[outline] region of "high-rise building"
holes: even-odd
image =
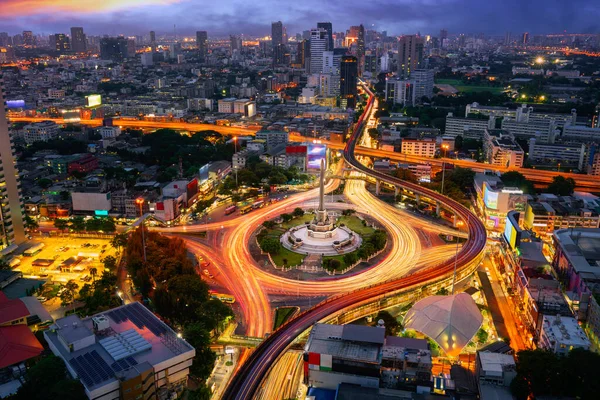
[[[105,60],[122,61],[123,59],[128,57],[128,40],[123,37],[105,37],[100,40],[100,47],[101,59]]]
[[[332,23],[330,22],[320,22],[318,23],[317,24],[317,28],[325,29],[326,30],[329,37],[329,39],[327,49],[328,51],[332,51],[334,48],[333,34],[332,27]]]
[[[196,40],[198,51],[199,56],[202,61],[206,61],[206,60],[208,53],[208,40],[207,31],[197,31],[196,34]]]
[[[54,37],[54,46],[51,46],[53,50],[55,50],[59,52],[60,53],[65,53],[69,51],[70,51],[70,41],[67,35],[62,33],[58,33],[53,35]]]
[[[22,199],[18,179],[18,173],[11,134],[9,133],[6,115],[6,106],[4,95],[2,76],[0,76],[0,164],[3,170],[0,178],[0,247],[4,248],[13,244],[19,244],[25,241]]]
[[[325,52],[328,45],[328,36],[326,30],[321,28],[311,29],[310,46],[310,73],[313,74],[321,73],[323,69],[323,53]]]
[[[26,46],[34,46],[35,42],[35,40],[32,31],[23,31],[22,37],[23,41],[23,44]]]
[[[156,51],[156,38],[155,31],[150,31],[150,43],[151,49],[153,53]]]
[[[427,69],[417,69],[412,72],[410,77],[414,84],[415,98],[417,103],[420,103],[424,97],[430,100],[433,96],[434,78],[434,71]]]
[[[365,30],[363,25],[361,24],[358,31],[357,47],[357,51],[358,73],[361,77],[364,70],[364,66],[365,46]]]
[[[230,48],[232,55],[236,50],[241,53],[242,47],[242,39],[240,36],[234,35],[230,35]]]
[[[0,32],[0,46],[7,46],[12,44],[12,41],[10,37],[7,32]]]
[[[445,47],[445,43],[443,42],[447,41],[448,37],[448,33],[446,29],[441,29],[440,31],[440,35],[439,39],[440,43],[440,47],[443,48]]]
[[[284,38],[284,29],[283,25],[281,21],[277,21],[272,23],[272,28],[271,37],[273,56],[273,65],[280,65],[285,63],[285,54],[287,53]]]
[[[302,40],[297,43],[296,64],[300,64],[303,69],[309,67],[308,63],[310,62],[310,47],[309,40]]]
[[[423,60],[424,43],[423,38],[417,35],[407,35],[400,37],[398,45],[398,75],[405,78],[410,76],[411,71],[420,68]]]
[[[511,32],[506,32],[505,34],[504,45],[509,46],[511,42]]]
[[[522,36],[522,44],[527,44],[529,40],[529,34],[528,32],[524,32]]]
[[[356,57],[352,56],[343,56],[341,60],[340,69],[340,93],[342,102],[346,102],[346,107],[351,108],[355,108],[357,99],[357,91],[358,63]]]
[[[71,51],[78,53],[84,52],[87,50],[87,46],[86,35],[85,35],[82,27],[71,27]]]

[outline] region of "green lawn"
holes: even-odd
[[[366,236],[371,234],[376,230],[371,227],[364,226],[361,219],[355,216],[341,216],[337,221],[338,226],[343,223],[348,228],[362,236]]]
[[[490,92],[494,94],[499,94],[503,92],[504,88],[500,87],[484,86],[480,86],[460,85],[453,85],[458,91],[467,93],[470,92],[474,93],[475,92]]]
[[[282,247],[278,254],[274,255],[271,255],[272,260],[276,265],[280,267],[284,265],[283,259],[287,259],[287,265],[290,266],[300,265],[302,262],[305,256]]]
[[[281,227],[285,230],[287,230],[291,228],[299,225],[303,225],[305,221],[310,221],[314,218],[314,214],[304,214],[303,216],[294,218],[290,222],[284,223],[281,224]]]
[[[435,80],[436,85],[437,84],[444,84],[455,85],[459,85],[463,82],[461,80],[451,79],[439,79]]]
[[[274,330],[276,329],[285,323],[298,309],[298,307],[280,307],[276,309],[275,315],[274,326]]]
[[[333,259],[337,259],[340,263],[340,270],[342,270],[346,267],[343,259],[343,255],[336,255],[334,256],[324,256],[322,262],[325,262],[325,260]]]

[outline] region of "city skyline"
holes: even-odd
[[[391,35],[417,33],[437,35],[440,29],[447,29],[451,35],[458,33],[480,33],[500,35],[506,32],[557,33],[561,32],[594,33],[600,32],[594,17],[600,10],[600,5],[580,0],[566,4],[560,0],[542,1],[538,0],[526,3],[513,0],[483,4],[472,0],[438,0],[431,2],[420,1],[382,2],[376,7],[359,3],[334,1],[326,4],[310,0],[298,4],[286,5],[270,0],[250,4],[235,0],[213,4],[203,4],[202,9],[192,0],[128,0],[120,1],[110,0],[103,2],[59,0],[51,3],[37,0],[4,0],[0,23],[5,31],[15,34],[25,30],[32,30],[36,33],[45,34],[67,31],[71,26],[83,26],[88,34],[131,35],[152,30],[191,36],[198,30],[207,30],[210,36],[234,34],[244,34],[250,36],[263,36],[269,34],[271,22],[281,20],[290,35],[315,27],[319,21],[332,21],[334,32],[344,30],[353,25],[364,23],[366,29],[385,30]]]

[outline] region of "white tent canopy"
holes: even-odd
[[[428,336],[440,346],[448,356],[457,356],[482,326],[483,317],[472,297],[464,292],[451,296],[431,296],[417,302],[408,312],[404,321],[405,328],[412,329]]]

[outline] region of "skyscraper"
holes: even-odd
[[[151,49],[153,53],[156,51],[156,38],[155,31],[150,31],[150,43]]]
[[[522,36],[522,44],[527,44],[529,40],[529,34],[528,32],[524,32]]]
[[[312,74],[321,73],[323,69],[323,53],[326,49],[328,45],[328,38],[327,31],[321,28],[311,29],[310,46],[310,73]]]
[[[54,35],[54,45],[53,50],[55,50],[59,52],[60,53],[64,53],[68,52],[71,48],[69,39],[67,35],[62,33],[58,33]]]
[[[342,102],[346,102],[346,107],[351,108],[355,108],[357,99],[357,84],[358,70],[357,59],[353,56],[343,56],[341,60],[340,71],[340,94]]]
[[[19,244],[25,241],[22,200],[18,180],[18,174],[11,135],[8,130],[2,76],[0,75],[0,161],[3,171],[0,177],[0,248],[4,248],[12,244]]]
[[[86,35],[85,35],[82,27],[71,27],[71,51],[78,53],[84,52],[87,50],[87,46]]]
[[[332,28],[332,23],[330,22],[321,22],[317,23],[317,28],[325,29],[327,32],[329,38],[328,45],[326,50],[331,51],[334,49],[333,33]]]
[[[310,58],[310,51],[309,40],[302,40],[297,43],[297,46],[296,63],[301,65],[303,69],[308,67],[307,63],[309,62]]]
[[[236,50],[241,53],[242,49],[242,39],[240,36],[234,35],[230,35],[230,48],[232,55]]]
[[[448,38],[448,31],[445,29],[441,29],[440,31],[440,35],[439,39],[440,43],[440,48],[444,48],[445,46],[445,42]]]
[[[280,65],[284,63],[284,58],[286,51],[284,41],[284,30],[283,25],[281,21],[277,21],[272,23],[272,27],[271,38],[273,54],[273,65]]]
[[[364,69],[365,44],[365,33],[364,26],[361,24],[358,31],[357,48],[357,53],[358,71],[358,75],[361,76]]]
[[[398,54],[398,75],[401,77],[407,78],[414,69],[420,68],[423,59],[424,41],[420,36],[414,35],[406,35],[408,36],[403,36],[399,39]]]
[[[23,31],[22,37],[23,39],[23,44],[26,46],[34,46],[34,37],[32,31]]]
[[[128,40],[123,37],[105,37],[100,40],[100,47],[101,59],[105,60],[122,61],[123,59],[128,57]]]
[[[196,39],[198,51],[200,59],[204,62],[206,60],[208,53],[208,40],[207,31],[197,31],[196,34]]]

